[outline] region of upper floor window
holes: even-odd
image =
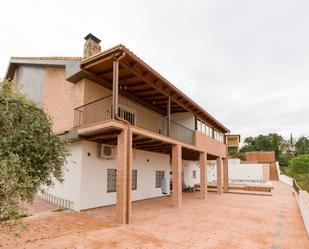
[[[197,130],[209,136],[214,138],[214,139],[223,143],[224,143],[224,134],[221,133],[215,130],[209,126],[204,122],[200,120],[197,120]]]
[[[205,122],[198,120],[197,121],[197,130],[207,135],[212,137],[213,129],[208,126]]]

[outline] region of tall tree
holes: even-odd
[[[288,172],[292,175],[291,176],[297,180],[298,184],[300,184],[300,187],[308,191],[309,189],[309,155],[302,155],[296,157],[291,160],[288,168]]]
[[[68,154],[67,143],[52,133],[52,125],[51,121],[40,107],[22,95],[15,92],[11,91],[12,82],[4,81],[0,83],[0,182],[0,221],[4,221],[11,218],[19,217],[21,209],[20,202],[23,201],[31,202],[36,194],[44,184],[48,186],[53,185],[53,179],[62,180],[64,164]]]
[[[279,160],[284,142],[284,140],[282,136],[276,133],[271,133],[267,135],[261,135],[254,137],[247,137],[244,141],[244,145],[241,149],[241,152],[260,151],[274,151],[276,155],[276,160]]]
[[[295,151],[296,155],[300,155],[309,154],[309,139],[307,137],[303,136],[299,138],[295,144]]]

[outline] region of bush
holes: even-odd
[[[24,201],[31,202],[36,194],[43,185],[49,186],[53,184],[53,179],[62,180],[64,164],[68,155],[67,143],[52,133],[52,124],[50,119],[39,106],[22,95],[11,91],[12,82],[4,81],[0,83],[0,188],[0,222],[14,218],[18,218],[21,214],[22,208],[20,203]]]
[[[288,171],[291,176],[296,179],[300,187],[308,191],[309,189],[309,155],[301,155],[291,159],[290,163],[288,167]]]

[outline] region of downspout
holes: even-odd
[[[119,116],[119,107],[118,109],[119,103],[119,96],[118,92],[119,86],[119,61],[126,56],[124,51],[119,57],[115,57],[113,61],[113,109],[112,118],[118,120],[127,124],[128,126],[128,135],[127,139],[128,141],[128,145],[132,147],[132,146],[131,123],[124,119]],[[127,205],[126,212],[126,223],[129,224],[129,212],[128,208],[130,200],[129,199],[130,194],[131,190],[131,186],[128,186],[129,181],[131,172],[129,171],[130,169],[128,162],[132,159],[130,153],[127,153],[127,190],[126,207]]]

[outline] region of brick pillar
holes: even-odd
[[[218,157],[216,161],[217,169],[217,193],[220,194],[222,193],[222,164],[221,160],[222,161],[221,157]]]
[[[178,145],[173,145],[172,150],[172,187],[173,185],[172,194],[172,198],[173,206],[176,207],[181,207],[182,203],[182,174],[181,176],[182,170],[182,150],[181,145],[177,144]]]
[[[205,152],[200,152],[200,197],[203,199],[207,199],[207,153]]]
[[[128,225],[131,221],[132,213],[132,153],[133,155],[132,148],[132,132],[130,128],[128,131],[128,141],[127,146],[128,144],[127,152],[128,150],[128,156],[127,167],[129,174],[127,174],[127,213],[126,222]]]
[[[229,181],[228,183],[229,178],[228,173],[228,160],[229,159],[225,158],[223,160],[223,188],[224,192],[227,192],[229,188]]]
[[[128,156],[127,158],[128,148],[128,131],[129,130],[125,129],[118,135],[117,144],[117,163],[116,186],[116,218],[118,223],[125,224],[127,221],[127,185],[128,175],[127,162]]]

